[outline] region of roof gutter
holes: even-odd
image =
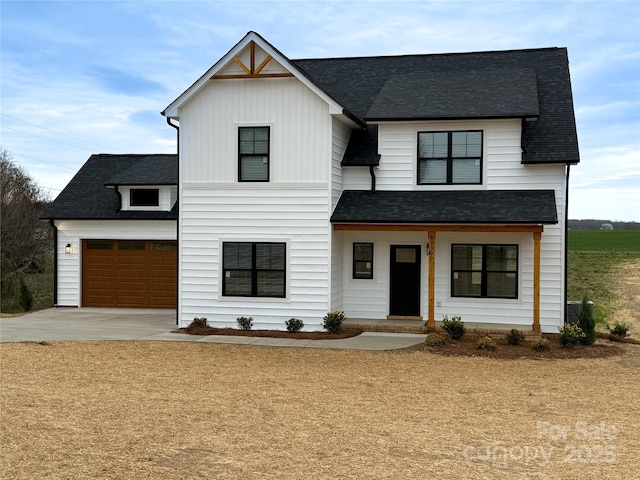
[[[180,270],[180,260],[179,256],[180,248],[180,215],[178,210],[176,221],[176,245],[178,257],[176,263],[176,280],[177,284],[176,293],[176,326],[179,326],[179,318],[180,306],[179,302]],[[180,132],[179,125],[172,123],[172,118],[166,117],[167,124],[176,130],[177,144],[176,154],[177,158],[176,165],[176,174],[177,202],[180,202],[180,194],[181,196],[180,187]],[[162,112],[163,116],[164,112]]]

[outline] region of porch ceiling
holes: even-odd
[[[344,191],[337,204],[331,219],[331,223],[342,223],[420,225],[434,224],[461,225],[538,225],[558,223],[554,190],[476,190],[474,191]]]

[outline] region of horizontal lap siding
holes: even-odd
[[[341,164],[351,133],[351,129],[336,119],[332,119],[332,148],[331,171],[332,204],[334,208],[343,190],[342,168]]]
[[[343,308],[347,316],[351,318],[378,319],[385,319],[389,313],[390,245],[421,245],[421,266],[422,270],[421,279],[421,314],[426,317],[428,292],[428,285],[427,268],[428,260],[426,256],[427,233],[359,232],[345,232],[343,243],[343,269],[344,293]],[[353,242],[374,242],[374,266],[373,279],[353,279],[352,270]]]
[[[436,247],[435,320],[440,321],[445,314],[450,317],[454,315],[462,316],[462,322],[475,323],[518,325],[525,329],[531,329],[533,322],[533,234],[529,233],[516,234],[474,233],[449,233],[441,232],[436,235]],[[517,244],[519,248],[518,290],[520,296],[516,299],[464,298],[451,296],[451,243],[506,244]],[[441,306],[437,306],[437,302],[441,302]]]
[[[545,225],[541,243],[541,271],[540,320],[543,331],[555,332],[562,323],[564,304],[564,263],[565,165],[522,165],[521,160],[521,120],[488,120],[483,121],[443,121],[396,124],[380,124],[379,131],[380,166],[375,170],[377,190],[453,190],[470,189],[474,190],[497,189],[551,189],[555,191],[558,219],[558,225]],[[484,130],[483,185],[439,186],[418,186],[416,179],[417,151],[417,135],[418,131],[454,130]],[[459,313],[491,323],[514,323],[530,326],[532,321],[533,241],[530,233],[520,239],[527,248],[521,248],[521,297],[516,305],[511,301],[500,301],[487,308],[487,302],[471,300],[459,301],[450,297],[449,250],[440,246],[446,234],[438,234],[439,256],[436,263],[436,300],[442,300],[443,308],[436,307],[436,321],[443,315]],[[388,282],[383,286],[372,285],[376,295],[365,289],[361,292],[350,291],[345,279],[345,309],[353,304],[357,313],[375,315],[376,319],[386,312]],[[343,178],[345,189],[370,189],[369,171],[364,168],[345,168]],[[465,242],[479,242],[483,234],[468,233],[463,236]],[[501,243],[509,236],[498,235],[490,238],[492,243]],[[364,301],[353,299],[358,295],[364,295]],[[355,307],[354,302],[363,305]]]
[[[60,221],[56,222],[58,229],[58,243],[57,247],[58,261],[58,292],[57,305],[62,306],[81,306],[81,254],[82,240],[91,239],[136,240],[176,240],[176,221],[81,221],[76,221]],[[65,254],[65,244],[72,244],[73,253],[69,255]]]
[[[339,199],[344,187],[343,182],[343,170],[341,164],[347,147],[351,132],[351,129],[336,119],[332,119],[332,147],[331,170],[331,211],[327,213],[330,215]],[[331,301],[330,310],[342,310],[343,283],[342,278],[343,273],[341,239],[343,234],[336,232],[332,232],[331,247],[331,282],[330,286],[331,292]]]
[[[181,325],[186,326],[196,317],[207,317],[212,325],[236,327],[235,319],[239,316],[253,316],[255,328],[267,328],[284,329],[284,321],[292,317],[301,318],[308,329],[319,329],[323,317],[329,307],[329,227],[327,219],[329,200],[328,187],[304,188],[293,189],[286,186],[263,188],[257,185],[250,190],[232,188],[185,185],[182,193],[181,249],[182,253],[181,276]],[[235,299],[221,296],[221,250],[223,241],[263,241],[288,242],[287,299],[249,298]]]

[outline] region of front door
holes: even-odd
[[[389,314],[395,316],[420,316],[420,308],[421,300],[420,296],[421,288],[421,247],[418,245],[392,245],[390,254],[391,258],[390,263],[390,309]]]

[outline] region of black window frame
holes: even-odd
[[[247,182],[251,183],[256,182],[270,182],[270,151],[271,145],[270,130],[270,126],[243,126],[238,128],[238,182]],[[241,138],[241,132],[244,130],[258,130],[260,129],[266,129],[267,133],[267,150],[266,154],[260,153],[256,154],[255,152],[247,153],[242,153]],[[267,170],[265,179],[243,179],[243,159],[246,157],[259,156],[267,156]]]
[[[287,288],[287,246],[286,242],[243,242],[230,241],[222,243],[222,254],[221,258],[222,268],[222,296],[229,297],[276,298],[286,298]],[[282,268],[257,268],[257,249],[258,245],[278,245],[283,247],[283,255]],[[251,245],[251,268],[227,268],[225,257],[225,248],[232,245]],[[271,295],[258,294],[258,279],[260,272],[282,272],[282,290],[281,294]],[[247,294],[227,293],[227,277],[234,271],[251,272],[251,293]]]
[[[160,207],[160,188],[131,188],[129,194],[129,203],[131,207]],[[153,195],[154,201],[149,201],[148,196],[151,192]],[[134,198],[144,193],[142,201],[138,201],[141,199]]]
[[[417,162],[416,181],[418,185],[423,185],[427,186],[436,185],[482,185],[483,181],[483,176],[484,158],[483,154],[484,148],[484,130],[461,130],[439,131],[435,131],[419,131],[417,135]],[[473,156],[453,157],[453,150],[452,146],[454,133],[480,133],[480,157]],[[443,134],[447,133],[447,153],[446,157],[420,157],[420,138],[421,134]],[[458,160],[479,160],[478,182],[453,182],[453,163]],[[421,162],[430,160],[446,160],[446,178],[444,182],[421,182],[420,174]]]
[[[519,277],[520,271],[519,248],[519,244],[489,244],[467,243],[453,243],[451,247],[451,297],[460,298],[479,298],[502,299],[519,299]],[[489,247],[502,247],[515,248],[515,271],[509,270],[497,270],[493,269],[489,270],[487,267],[487,262],[488,258],[487,251]],[[454,260],[454,251],[455,247],[482,247],[482,256],[481,269],[455,269]],[[488,278],[490,274],[515,274],[513,295],[489,295],[488,292],[489,283]],[[455,273],[472,273],[480,274],[480,295],[460,294],[456,294],[455,283]]]
[[[357,280],[368,280],[373,279],[374,263],[374,242],[353,242],[352,253],[352,279]],[[362,260],[360,259],[356,259],[356,250],[357,246],[370,246],[370,258]],[[370,263],[369,273],[365,275],[358,275],[358,264],[366,263]]]

